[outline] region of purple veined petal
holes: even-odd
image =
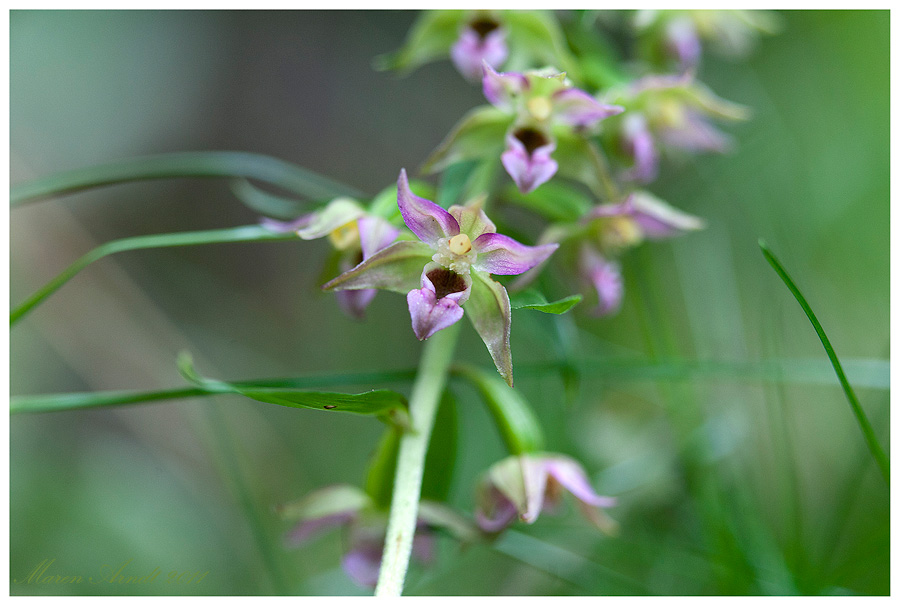
[[[518,512],[516,506],[494,486],[487,487],[488,495],[484,498],[490,502],[488,506],[482,507],[480,504],[475,513],[476,522],[481,530],[488,533],[497,533],[509,526],[516,518]]]
[[[621,305],[624,293],[623,281],[618,263],[606,259],[586,246],[582,251],[580,262],[580,268],[583,277],[592,284],[598,295],[598,304],[593,313],[598,316],[604,316],[617,312]]]
[[[383,542],[377,542],[369,540],[356,541],[353,547],[342,559],[342,566],[345,571],[355,583],[363,587],[374,588],[377,584],[383,549]]]
[[[358,226],[363,257],[363,260],[367,259],[380,250],[384,249],[396,239],[401,231],[385,220],[378,217],[366,216],[361,218],[357,222]]]
[[[556,173],[559,164],[549,156],[557,148],[555,143],[537,130],[528,128],[521,128],[509,133],[506,138],[507,148],[501,156],[501,162],[522,193],[529,193],[548,180]]]
[[[716,128],[697,111],[688,111],[684,123],[676,128],[661,128],[659,132],[660,139],[666,146],[694,153],[703,152],[725,153],[733,146],[731,138]]]
[[[313,537],[330,528],[347,524],[355,517],[356,511],[345,511],[316,518],[305,520],[293,528],[286,537],[286,543],[290,546],[295,547],[307,541]]]
[[[457,235],[459,231],[459,226],[455,218],[438,205],[431,201],[414,195],[410,189],[405,169],[402,169],[398,179],[398,203],[403,220],[409,229],[423,242],[434,248],[440,238]]]
[[[500,109],[509,112],[515,111],[515,99],[530,87],[528,80],[524,74],[517,72],[508,72],[498,73],[484,60],[482,64],[483,72],[482,84],[485,97],[491,104]]]
[[[498,27],[483,36],[469,26],[461,31],[460,36],[450,49],[451,59],[459,72],[468,80],[475,81],[483,77],[482,61],[493,67],[497,67],[505,61],[508,55],[505,30]]]
[[[578,128],[588,128],[594,126],[600,121],[623,112],[624,108],[620,106],[604,104],[586,92],[576,88],[566,88],[553,93],[553,113],[555,121]]]
[[[364,289],[360,290],[347,290],[337,291],[335,295],[339,305],[344,312],[350,316],[357,319],[363,319],[365,316],[365,310],[374,298],[377,293],[377,289]]]
[[[427,288],[410,291],[407,296],[408,306],[411,318],[413,331],[419,340],[425,340],[438,331],[451,326],[462,318],[464,312],[458,303],[449,297],[438,299],[433,291]]]
[[[574,461],[566,457],[554,456],[544,459],[544,467],[548,475],[555,480],[582,502],[595,507],[613,507],[616,503],[616,498],[598,495],[591,486],[583,469]]]
[[[685,16],[670,21],[666,26],[666,46],[668,51],[678,58],[682,70],[695,68],[699,62],[701,54],[701,43],[693,22],[689,17]]]
[[[496,233],[484,233],[473,242],[473,249],[477,252],[477,257],[473,267],[478,270],[497,275],[517,275],[525,272],[547,259],[559,246],[557,243],[538,246],[530,246],[522,244],[507,236]]]
[[[644,191],[636,191],[631,194],[624,204],[628,206],[628,212],[638,224],[644,236],[649,239],[662,239],[676,236],[688,231],[698,230],[705,227],[705,222],[698,217],[683,212],[673,207],[649,193]]]
[[[625,175],[627,179],[644,183],[650,182],[655,179],[658,171],[658,155],[655,143],[644,118],[640,113],[634,113],[626,116],[623,123],[623,134],[626,150],[634,159],[634,165]]]

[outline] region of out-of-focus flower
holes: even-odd
[[[505,63],[518,70],[545,65],[556,65],[574,72],[580,65],[563,43],[564,34],[553,11],[493,10],[423,10],[412,26],[402,48],[377,58],[375,62],[376,68],[407,72],[435,60],[450,58],[460,73],[471,81],[480,80],[482,59],[496,69]]]
[[[476,520],[483,531],[490,533],[499,532],[511,524],[517,517],[527,523],[533,523],[538,517],[542,510],[553,511],[560,506],[563,489],[576,497],[580,509],[589,520],[602,530],[611,532],[616,525],[601,510],[615,505],[615,498],[598,495],[592,488],[582,467],[570,458],[560,454],[541,453],[511,456],[491,466],[479,483],[477,499]]]
[[[708,152],[724,153],[731,148],[731,138],[713,125],[712,120],[734,121],[747,119],[749,115],[747,108],[721,99],[695,80],[692,72],[676,76],[648,76],[610,94],[612,100],[628,109],[622,117],[609,121],[606,131],[623,155],[631,159],[631,167],[622,175],[627,179],[646,184],[657,177],[660,152],[674,150],[693,154]]]
[[[507,31],[498,20],[489,15],[480,15],[466,23],[460,33],[459,37],[450,50],[451,59],[459,72],[466,78],[473,81],[479,80],[482,75],[482,62],[496,68],[500,66],[507,59],[508,51],[506,41]]]
[[[702,51],[702,42],[710,42],[712,47],[726,55],[743,56],[749,52],[760,34],[775,34],[779,28],[778,16],[770,11],[750,10],[640,10],[635,14],[634,25],[652,52],[675,58],[682,69],[693,69],[699,62]]]
[[[281,517],[296,523],[285,539],[289,547],[298,547],[327,530],[338,527],[346,528],[349,532],[346,552],[342,560],[342,567],[355,583],[365,587],[374,587],[377,582],[385,539],[387,520],[387,513],[377,510],[368,494],[352,485],[335,485],[318,490],[297,501],[277,508]],[[429,564],[434,561],[435,547],[435,537],[432,527],[420,517],[413,540],[413,556],[422,563]]]
[[[341,272],[347,271],[380,250],[386,247],[398,237],[399,230],[380,217],[368,214],[359,203],[349,198],[336,198],[320,210],[300,217],[287,223],[266,218],[262,220],[262,224],[272,231],[283,232],[295,231],[302,239],[309,240],[327,237],[333,246],[340,254],[338,265]],[[373,289],[336,292],[338,303],[345,312],[354,317],[359,318],[363,317],[365,309],[372,300],[377,292]]]
[[[420,242],[400,241],[376,253],[351,270],[329,282],[323,288],[330,290],[381,288],[406,294],[414,332],[420,341],[455,323],[466,313],[487,347],[501,375],[512,385],[512,368],[509,338],[511,310],[505,287],[490,278],[490,274],[505,275],[521,274],[542,262],[557,248],[556,244],[531,247],[496,232],[496,227],[484,213],[478,200],[463,206],[454,205],[447,211],[431,201],[415,196],[410,189],[404,169],[398,178],[398,203],[402,217],[408,228],[419,238]]]
[[[483,90],[488,102],[514,117],[513,122],[506,136],[506,148],[501,157],[504,166],[523,193],[528,193],[551,178],[558,169],[557,162],[550,157],[556,147],[554,128],[561,125],[579,133],[593,128],[602,120],[622,112],[622,107],[604,104],[583,90],[572,87],[565,74],[550,70],[498,73],[490,65],[484,64]]]

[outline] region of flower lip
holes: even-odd
[[[550,140],[538,129],[530,127],[523,127],[517,129],[513,132],[513,136],[522,143],[522,144],[530,157],[536,150],[549,144]]]
[[[442,268],[436,268],[426,273],[427,278],[429,279],[434,287],[435,295],[437,299],[441,299],[450,294],[464,291],[468,286],[464,278],[460,275],[448,269]]]
[[[489,18],[481,18],[473,21],[468,24],[468,27],[477,33],[482,40],[493,31],[497,30],[501,26],[498,22]]]

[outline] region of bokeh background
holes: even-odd
[[[460,550],[450,538],[442,539],[436,566],[413,569],[407,587],[414,594],[889,594],[889,496],[811,326],[759,252],[756,239],[764,236],[798,282],[826,329],[884,445],[889,437],[889,12],[783,12],[783,34],[765,38],[743,62],[706,57],[699,77],[721,96],[753,107],[754,119],[734,128],[736,153],[669,167],[651,189],[662,198],[709,221],[708,230],[676,241],[647,245],[626,259],[627,297],[620,315],[598,321],[579,309],[563,319],[522,311],[513,320],[513,358],[519,364],[549,359],[561,330],[580,354],[598,362],[565,397],[558,374],[517,371],[517,386],[538,410],[551,448],[582,460],[599,492],[620,496],[618,538],[595,533],[573,509],[516,527],[497,543]],[[402,79],[371,69],[372,57],[399,47],[415,15],[409,12],[12,12],[10,20],[10,154],[12,183],[123,157],[183,150],[242,150],[274,155],[373,194],[394,181],[401,166],[414,170],[462,114],[484,100],[447,62],[433,63]],[[335,531],[297,550],[284,550],[274,506],[331,483],[359,483],[383,426],[371,419],[287,409],[233,397],[15,417],[10,419],[10,576],[20,580],[46,559],[53,574],[97,575],[128,562],[128,572],[211,571],[199,585],[10,586],[21,594],[363,594],[338,567],[346,537]],[[415,367],[419,352],[401,296],[379,293],[364,323],[350,321],[316,285],[328,243],[291,241],[138,251],[107,258],[85,270],[10,332],[11,394],[178,387],[175,354],[188,349],[204,375],[234,379]],[[259,219],[218,180],[172,180],[110,187],[17,208],[11,215],[11,304],[17,304],[91,247],[126,236],[252,224]],[[450,503],[471,513],[477,475],[504,454],[497,434],[475,394],[460,384],[460,445]],[[485,348],[467,325],[456,356],[489,367]]]

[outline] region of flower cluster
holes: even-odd
[[[420,241],[399,241],[375,253],[357,266],[326,284],[325,290],[386,289],[406,295],[414,332],[421,341],[460,320],[466,314],[486,345],[501,375],[512,385],[512,365],[509,338],[511,310],[506,289],[489,275],[515,275],[524,273],[542,262],[557,248],[556,244],[531,247],[496,232],[496,227],[484,213],[479,200],[445,210],[433,202],[417,196],[410,190],[406,172],[402,170],[398,179],[398,204],[404,223]]]

